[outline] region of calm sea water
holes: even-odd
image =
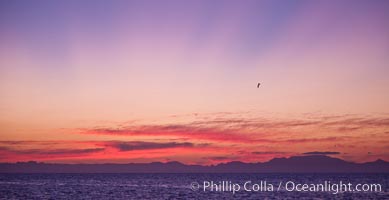
[[[389,199],[389,174],[0,174],[0,199]],[[296,184],[318,184],[327,182],[334,183],[340,183],[338,182],[357,184],[380,184],[382,187],[381,192],[343,192],[336,194],[332,191],[324,192],[312,191],[302,192],[294,191],[287,191],[285,185],[289,180]],[[233,193],[230,189],[234,184],[243,187],[247,181],[251,181],[248,188],[258,190],[261,182],[264,187],[258,191],[247,191],[243,188]],[[212,181],[216,185],[220,183],[225,183],[224,191],[216,190],[215,186],[211,192],[211,188],[206,185]],[[265,186],[268,188],[270,184],[274,185],[273,191],[264,191]],[[289,182],[289,190],[293,185]],[[204,186],[208,187],[204,192]],[[251,187],[256,184],[257,188]]]

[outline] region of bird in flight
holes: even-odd
[[[259,82],[257,85],[257,88],[259,88],[260,84]]]

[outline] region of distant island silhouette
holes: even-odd
[[[288,158],[275,158],[267,162],[259,163],[247,163],[236,161],[207,166],[197,165],[188,165],[177,162],[171,162],[163,163],[159,162],[145,163],[111,164],[56,164],[44,163],[32,161],[28,162],[6,163],[0,163],[0,173],[389,173],[389,162],[380,159],[374,162],[358,163],[348,162],[340,159],[322,155],[313,155],[309,156],[296,156]]]

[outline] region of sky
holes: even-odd
[[[178,161],[183,163],[208,165],[232,161],[253,162],[264,162],[276,157],[312,155],[326,155],[354,162],[368,162],[380,159],[389,160],[389,1],[380,0],[310,1],[306,0],[286,1],[247,0],[243,1],[217,0],[213,1],[197,0],[182,1],[166,0],[95,1],[3,0],[0,4],[0,162],[36,161],[56,163],[98,163],[159,162]]]

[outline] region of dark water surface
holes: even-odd
[[[389,174],[0,174],[0,199],[389,199]],[[301,191],[287,191],[285,183],[292,180],[294,185],[299,184],[324,184],[326,180],[329,183],[351,183],[354,190],[356,184],[368,184],[365,189],[372,187],[370,184],[381,184],[381,192],[373,191],[359,192],[355,191],[339,192],[336,195],[336,190],[328,191]],[[213,181],[215,185],[212,189],[208,187],[204,190],[204,180],[207,184]],[[236,189],[238,184],[241,188],[233,194],[232,185]],[[244,187],[244,183],[251,181],[251,183],[246,185],[251,191],[247,191]],[[288,183],[289,190],[293,187],[292,182]],[[225,184],[225,188],[221,186],[223,180]],[[273,185],[273,191],[270,191],[270,185]],[[220,185],[217,192],[216,185]],[[261,182],[263,187],[259,187]],[[258,184],[255,189],[254,184]],[[333,185],[332,189],[337,189]],[[264,191],[266,186],[267,191]]]

